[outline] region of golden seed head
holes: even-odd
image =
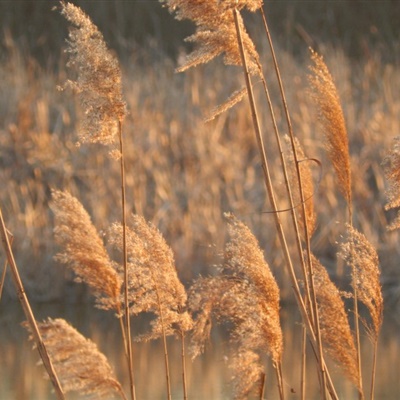
[[[77,73],[77,80],[68,80],[63,87],[71,87],[79,96],[83,112],[79,136],[80,142],[101,143],[106,145],[113,144],[118,138],[119,125],[126,115],[126,105],[122,97],[121,73],[118,61],[105,44],[102,34],[85,13],[78,7],[70,3],[61,2],[61,12],[72,25],[69,36],[67,52],[70,56],[68,65],[75,68]]]

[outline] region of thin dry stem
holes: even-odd
[[[316,215],[314,207],[314,189],[313,178],[310,164],[312,161],[307,159],[298,139],[294,138],[294,143],[296,148],[297,158],[297,162],[294,156],[291,146],[291,142],[289,137],[285,135],[285,139],[289,152],[288,160],[290,185],[292,188],[294,202],[296,206],[296,213],[298,217],[300,232],[304,232],[307,227],[309,237],[311,238],[316,228]],[[296,161],[299,167],[302,184],[303,195],[305,204],[305,220],[304,218],[301,205],[302,201],[302,197],[300,193],[300,187],[297,172]]]
[[[8,235],[8,231],[5,225],[1,208],[0,206],[0,233],[3,246],[11,272],[12,278],[16,288],[17,294],[24,312],[25,316],[27,319],[27,324],[31,330],[33,339],[35,343],[45,368],[51,381],[57,397],[60,400],[64,400],[65,398],[64,393],[50,357],[48,350],[42,338],[42,336],[37,324],[25,291],[14,257]]]

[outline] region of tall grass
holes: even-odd
[[[317,118],[308,99],[302,98],[297,108],[298,92],[286,89],[284,64],[275,53],[265,15],[259,15],[262,2],[185,2],[173,0],[164,3],[180,19],[186,18],[195,22],[196,32],[188,39],[197,46],[176,71],[189,73],[188,81],[172,77],[173,65],[167,61],[162,70],[153,70],[142,83],[136,76],[137,88],[125,83],[126,100],[122,95],[121,71],[114,56],[106,47],[100,31],[78,7],[62,2],[62,12],[73,25],[69,40],[70,66],[77,67],[77,75],[64,85],[75,90],[80,100],[77,110],[80,148],[72,146],[77,137],[71,133],[61,137],[65,147],[49,133],[43,103],[32,110],[30,103],[21,102],[21,119],[8,126],[6,144],[10,144],[33,177],[16,190],[23,194],[30,182],[35,195],[57,186],[63,191],[52,191],[56,242],[62,247],[57,259],[70,267],[76,277],[90,288],[100,308],[113,310],[120,319],[123,346],[128,362],[131,399],[136,399],[130,318],[141,313],[153,314],[151,332],[137,339],[163,339],[167,399],[174,397],[171,382],[167,336],[174,335],[181,339],[183,398],[190,398],[186,382],[185,338],[191,330],[195,356],[203,350],[214,320],[230,322],[232,330],[234,391],[236,398],[248,398],[252,392],[264,398],[266,372],[263,355],[269,354],[275,369],[280,399],[287,397],[282,363],[284,348],[279,320],[281,293],[288,298],[293,291],[318,369],[321,399],[338,398],[326,358],[330,353],[363,399],[365,382],[361,373],[361,346],[359,320],[363,322],[372,340],[374,351],[370,398],[374,397],[378,337],[382,323],[383,309],[378,255],[362,232],[381,235],[386,224],[384,216],[368,225],[365,217],[374,205],[367,205],[363,183],[351,184],[351,173],[365,167],[352,160],[352,144],[370,139],[368,134],[351,136],[347,132],[336,86],[326,62],[314,52],[310,78],[322,126],[328,140],[328,152],[334,169],[313,183],[313,168],[328,169],[315,129]],[[347,229],[350,235],[340,254],[351,269],[356,334],[353,338],[341,296],[314,254],[337,251],[328,242],[337,239]],[[187,280],[198,274],[195,265],[189,272],[182,267],[203,248],[194,246],[199,240],[204,248],[210,242],[224,248],[224,259],[218,275],[198,278],[191,287],[189,301],[177,271]],[[264,20],[268,53],[259,55],[240,13],[246,8]],[[51,157],[43,177],[40,156],[19,147],[19,143],[31,143],[31,135],[43,149],[49,145],[60,151],[63,164],[58,166]],[[228,80],[224,69],[216,68],[217,87],[203,96],[203,76],[191,68],[214,71],[206,64],[221,54],[233,80]],[[65,325],[62,335],[87,347],[90,361],[103,358],[66,323],[49,320],[40,326],[47,332]],[[68,390],[93,390],[72,383],[76,380],[74,360],[59,368],[62,385]],[[202,126],[200,109],[211,99],[228,98],[213,114],[208,127]],[[145,87],[160,78],[166,82],[175,79],[181,89],[154,98],[154,87]],[[21,207],[11,195],[7,205],[28,222],[28,209],[38,210],[27,198]],[[224,222],[220,208],[231,210],[245,219],[263,244],[267,264],[257,241],[248,226],[231,216]],[[331,230],[330,218],[344,207],[336,192],[337,186],[343,194],[348,211],[340,216],[350,224],[341,223]],[[106,382],[125,399],[125,394],[107,364],[102,364],[110,377]],[[370,164],[372,184],[382,189],[377,164]],[[180,112],[188,107],[184,93],[194,106],[193,116],[182,117]],[[302,398],[307,398],[307,375],[301,375]],[[63,108],[60,123],[70,123],[71,112]],[[99,144],[115,145],[110,158]],[[34,131],[32,120],[42,123],[43,133]],[[371,322],[362,316],[358,306],[363,304]],[[289,135],[288,150],[282,145],[286,129]],[[80,201],[81,197],[85,199],[95,224]],[[46,195],[42,200],[43,214],[48,215]],[[149,218],[167,235],[167,242],[155,225],[146,223]],[[61,184],[52,171],[66,176]],[[172,249],[181,258],[176,267]],[[275,69],[274,75],[267,72],[271,62]],[[315,151],[319,155],[308,158],[304,155]],[[224,233],[227,229],[229,238],[225,245]],[[108,394],[99,387],[98,396]],[[62,183],[77,195],[70,195]],[[364,265],[365,253],[371,261]],[[98,230],[106,232],[104,241]],[[55,349],[52,358],[63,350]],[[127,115],[125,101],[132,114]],[[17,54],[12,62],[19,63]],[[51,348],[50,335],[46,344]],[[8,179],[12,171],[5,170]]]

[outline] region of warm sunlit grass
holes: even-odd
[[[6,122],[0,136],[2,151],[1,177],[8,185],[0,196],[0,200],[9,214],[8,223],[16,238],[14,250],[23,266],[23,279],[33,299],[78,298],[69,292],[63,269],[53,267],[57,261],[73,262],[75,275],[103,295],[112,297],[111,307],[119,312],[121,280],[113,269],[115,252],[110,243],[124,254],[125,317],[129,315],[128,300],[128,263],[146,272],[143,282],[149,281],[155,299],[143,311],[159,314],[160,320],[155,337],[163,336],[168,397],[176,366],[168,367],[167,335],[190,329],[189,316],[184,329],[175,318],[168,320],[166,311],[177,318],[185,313],[186,294],[178,275],[186,285],[200,273],[206,275],[211,264],[216,263],[225,240],[226,228],[222,213],[233,212],[247,228],[236,235],[239,243],[225,247],[225,262],[233,269],[227,277],[208,276],[200,279],[207,286],[191,287],[208,300],[215,294],[215,304],[222,307],[221,321],[227,309],[233,312],[233,342],[243,347],[223,354],[229,364],[236,363],[235,373],[253,382],[255,371],[258,390],[263,390],[263,369],[245,368],[259,362],[258,346],[271,355],[280,386],[280,399],[285,391],[297,391],[299,375],[281,374],[282,337],[268,331],[270,314],[260,323],[256,304],[264,311],[271,307],[279,331],[279,300],[287,301],[296,278],[289,259],[289,273],[295,278],[290,285],[273,228],[273,214],[291,207],[286,200],[278,148],[273,147],[267,110],[259,109],[260,131],[254,106],[251,119],[247,100],[206,123],[212,109],[236,90],[240,77],[232,67],[201,65],[223,51],[227,64],[248,64],[250,74],[263,80],[261,69],[271,68],[271,60],[262,53],[260,58],[245,30],[239,13],[227,3],[221,18],[225,26],[216,23],[214,8],[192,18],[198,25],[192,40],[200,43],[200,48],[191,53],[178,72],[197,65],[184,76],[174,74],[175,62],[168,59],[128,64],[123,69],[123,95],[119,68],[108,69],[100,62],[116,61],[112,53],[104,52],[102,36],[91,23],[72,18],[78,28],[70,33],[72,58],[79,66],[78,79],[69,83],[82,97],[79,105],[67,91],[60,95],[54,89],[66,79],[63,65],[57,75],[44,70],[9,46],[10,56],[0,71],[6,86],[4,118]],[[333,167],[325,159],[322,131],[308,87],[308,63],[280,51],[279,56],[293,128],[306,154],[314,160],[308,174],[316,220],[312,217],[313,251],[331,273],[336,271],[337,243],[345,230],[346,208],[337,191],[342,191],[350,209],[351,222],[365,234],[382,255],[382,276],[389,284],[396,276],[396,265],[388,260],[397,254],[394,244],[398,234],[386,234],[387,219],[383,211],[385,191],[381,162],[398,127],[395,117],[399,105],[391,86],[400,76],[376,56],[356,64],[345,58],[341,51],[320,48],[333,72],[332,84],[325,93],[317,78],[330,75],[324,63],[316,58],[313,87],[323,94],[317,102],[325,118],[330,146],[339,137],[345,161],[332,151]],[[317,315],[317,301],[308,297],[314,307],[312,313],[308,303],[300,309],[322,371],[324,366],[319,328],[312,315]],[[327,295],[316,285],[320,311],[336,302],[332,315],[342,314],[342,331],[351,336],[342,302]],[[273,305],[265,303],[258,290],[269,293],[272,286],[260,280],[259,268],[264,268],[264,255],[277,282]],[[266,172],[266,158],[271,165],[273,185],[267,185],[270,201],[266,201],[262,170],[258,153],[263,137],[267,144],[262,166]],[[120,139],[121,170],[101,145],[116,140],[116,132]],[[285,237],[279,236],[287,261],[298,237],[298,257],[302,257],[299,232],[288,235],[288,247],[284,246]],[[331,313],[320,317],[322,334],[336,353],[337,335],[327,340]],[[354,372],[354,358],[339,357],[347,366],[347,372],[362,390],[361,370]],[[333,93],[337,105],[340,96],[345,115],[330,119],[332,101],[326,96]],[[287,130],[279,103],[272,105],[277,117],[274,132]],[[133,221],[137,231],[130,231],[125,224],[125,192],[130,214],[141,215]],[[128,358],[132,360],[129,322],[121,328]],[[262,103],[263,93],[255,79],[251,104]],[[64,196],[58,189],[66,190],[79,198],[71,208],[71,196],[62,206],[56,204]],[[378,255],[374,253],[374,288],[380,293]],[[375,347],[382,320],[381,296],[376,318]],[[120,219],[121,186],[123,211],[122,225],[108,231],[109,223]],[[273,104],[280,97],[275,83],[268,83]],[[245,380],[237,398],[246,398],[251,386]],[[314,277],[323,288],[327,287],[328,273]],[[343,287],[347,278],[339,262],[337,271]],[[307,391],[311,394],[316,377],[307,378]],[[183,379],[193,384],[192,364]],[[359,289],[359,298],[371,313],[372,308]],[[106,86],[98,73],[103,71],[111,79]],[[49,212],[50,192],[54,194],[53,215]],[[253,310],[257,322],[250,326],[249,310]],[[255,123],[258,147],[251,131],[251,122]],[[257,266],[254,273],[243,273],[248,265]],[[199,376],[205,387],[210,384],[203,372]],[[53,243],[63,246],[56,259],[50,259],[58,250]],[[338,384],[338,390],[351,394],[351,389]],[[322,372],[322,386],[332,391]],[[139,279],[140,300],[146,299]],[[250,327],[262,324],[252,337]],[[215,291],[210,282],[224,283]],[[142,361],[146,364],[154,355],[150,352]],[[286,224],[288,212],[278,214]],[[349,257],[359,250],[353,245],[349,251]],[[297,340],[297,335],[290,336],[289,347]],[[139,359],[138,374],[146,370]],[[375,79],[378,72],[383,78],[383,85]],[[131,398],[135,398],[131,372]],[[240,47],[233,46],[236,32]],[[86,121],[78,125],[82,111]],[[74,5],[64,6],[79,14]],[[356,178],[354,185],[350,181],[350,173]],[[56,241],[50,229],[55,225]],[[192,5],[181,13],[190,13]],[[102,285],[105,276],[110,285]],[[339,83],[337,95],[334,81]],[[313,276],[311,262],[309,280]]]
[[[245,103],[235,106],[234,110],[205,125],[203,120],[214,106],[227,98],[235,86],[235,75],[231,79],[218,64],[198,68],[183,75],[174,75],[174,63],[167,59],[160,64],[124,71],[124,91],[130,113],[126,120],[127,196],[132,210],[153,220],[175,251],[177,267],[185,281],[204,268],[206,262],[215,260],[216,251],[208,245],[221,246],[224,228],[222,212],[230,211],[245,221],[267,250],[275,244],[266,238],[265,224],[272,223],[266,203],[264,188],[259,183],[260,170],[255,142],[250,131],[250,117]],[[63,277],[53,275],[51,286],[47,273],[53,274],[54,269],[47,267],[54,253],[51,216],[48,207],[50,188],[66,189],[78,195],[100,229],[105,229],[106,221],[118,220],[118,210],[113,206],[118,200],[118,167],[108,157],[107,150],[94,151],[82,146],[78,151],[75,147],[75,107],[73,98],[55,89],[63,78],[45,72],[37,66],[28,65],[17,51],[1,68],[4,83],[2,116],[5,122],[1,133],[2,159],[1,177],[7,186],[0,197],[9,215],[8,222],[16,237],[15,249],[28,283],[32,280],[32,295],[53,297],[62,292]],[[386,233],[385,196],[385,185],[381,163],[393,137],[400,131],[396,112],[400,103],[393,88],[400,79],[400,74],[391,66],[380,63],[376,57],[354,66],[341,52],[326,49],[324,59],[332,68],[346,115],[353,174],[365,179],[354,179],[353,196],[355,205],[354,222],[378,248],[384,267],[382,275],[389,278],[395,275],[396,233]],[[314,202],[318,217],[314,239],[314,251],[328,267],[334,265],[335,242],[346,216],[337,213],[340,198],[337,194],[333,171],[323,155],[322,133],[315,121],[314,109],[307,97],[307,65],[282,52],[280,56],[283,73],[287,78],[287,94],[295,130],[302,139],[304,150],[309,157],[319,158],[322,162],[322,178],[317,187]],[[194,267],[185,269],[185,264],[194,258]],[[103,180],[99,171],[107,171],[107,180]],[[205,91],[202,86],[204,81],[211,81]],[[376,81],[376,75],[383,76],[380,85]],[[267,260],[274,266],[279,260]],[[319,174],[317,165],[314,172],[317,178]]]

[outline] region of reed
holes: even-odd
[[[106,358],[92,341],[84,337],[66,321],[60,318],[56,319],[47,318],[49,319],[38,324],[44,342],[49,351],[50,356],[58,373],[61,382],[66,393],[74,391],[87,396],[96,396],[96,398],[109,398],[116,393],[123,399],[127,399],[121,385],[115,377],[114,373]],[[33,335],[29,338],[33,341]],[[30,328],[27,324],[25,328]]]
[[[233,325],[231,335],[231,341],[237,345],[237,353],[232,363],[235,399],[247,399],[251,392],[260,387],[264,379],[265,372],[262,367],[260,356],[264,353],[269,354],[276,372],[280,399],[284,398],[284,391],[282,369],[283,340],[279,316],[279,289],[260,248],[255,237],[247,227],[232,215],[227,215],[229,238],[225,246],[223,264],[218,268],[219,272],[216,276],[198,279],[191,285],[189,300],[189,307],[195,318],[192,336],[192,352],[194,358],[202,353],[210,335],[213,317],[220,323],[230,321]]]
[[[126,115],[126,106],[122,97],[121,74],[117,59],[108,49],[101,33],[88,17],[84,14],[82,10],[70,3],[61,2],[61,12],[73,26],[69,34],[68,47],[67,51],[70,56],[68,65],[77,69],[78,75],[76,80],[67,80],[63,88],[69,87],[78,93],[83,113],[82,123],[79,132],[80,143],[100,143],[106,145],[114,145],[110,153],[114,157],[120,160],[121,200],[121,207],[124,249],[123,253],[125,306],[124,314],[125,322],[125,330],[123,334],[127,356],[130,381],[130,391],[132,400],[136,400],[133,366],[133,359],[130,322],[128,303],[128,290],[127,286],[128,276],[126,249],[126,215],[124,153],[122,133],[122,123]],[[115,148],[115,141],[119,143],[119,147]]]
[[[72,89],[79,98],[78,144],[86,154],[97,153],[97,165],[118,176],[113,184],[98,168],[92,173],[104,194],[109,194],[114,210],[116,197],[120,202],[120,221],[111,223],[112,217],[104,211],[102,223],[103,238],[80,201],[66,190],[53,189],[51,206],[55,219],[54,240],[60,248],[56,260],[72,269],[77,281],[85,283],[94,295],[97,307],[115,312],[120,321],[129,378],[130,398],[136,399],[130,318],[143,314],[152,315],[149,332],[137,336],[135,340],[161,339],[163,344],[167,400],[172,400],[174,393],[167,336],[174,336],[181,340],[182,388],[184,400],[191,398],[187,384],[185,338],[190,337],[193,359],[204,352],[214,324],[227,324],[231,344],[235,350],[231,362],[234,398],[264,397],[267,389],[265,355],[269,356],[275,370],[280,400],[288,397],[283,372],[283,335],[280,323],[280,289],[271,270],[282,257],[287,267],[284,284],[293,289],[303,325],[303,369],[301,379],[301,399],[307,398],[305,369],[307,348],[306,333],[317,364],[321,399],[338,399],[335,384],[327,367],[326,355],[338,363],[363,399],[364,395],[361,367],[360,320],[366,328],[374,348],[370,398],[374,398],[378,339],[383,319],[383,305],[377,252],[362,233],[353,227],[357,196],[353,192],[349,141],[338,93],[332,76],[322,57],[312,51],[310,82],[326,138],[326,149],[348,208],[347,238],[338,255],[351,267],[356,334],[353,338],[342,298],[343,294],[331,281],[327,271],[312,253],[312,236],[321,235],[318,223],[324,216],[318,203],[320,181],[314,182],[312,168],[324,164],[316,158],[307,158],[299,128],[294,129],[281,73],[261,1],[197,1],[167,0],[164,5],[178,18],[194,21],[196,32],[187,39],[195,48],[175,71],[184,72],[209,63],[220,55],[227,66],[239,67],[231,86],[223,73],[218,87],[231,92],[226,101],[213,109],[207,119],[213,128],[197,132],[189,129],[193,121],[187,120],[188,136],[179,136],[181,128],[174,112],[155,111],[148,117],[140,116],[140,100],[129,98],[134,116],[130,118],[122,91],[122,75],[117,59],[108,48],[100,31],[79,7],[61,2],[61,12],[71,25],[67,51],[75,76],[63,84],[60,89]],[[122,388],[106,359],[91,341],[84,338],[65,321],[49,319],[38,326],[65,389],[101,397],[116,393],[126,399]],[[168,234],[172,231],[182,238],[173,249],[184,253],[188,242],[195,243],[195,217],[210,226],[201,241],[224,245],[223,260],[212,275],[197,278],[187,292],[179,277],[173,250],[152,219]],[[222,215],[221,210],[248,199],[239,214],[254,213],[256,201],[260,216],[267,196],[271,209],[264,213],[271,216],[275,225],[281,254],[264,251],[250,228],[231,214]],[[243,11],[255,12],[262,19],[275,74],[271,74],[258,52],[242,16]],[[387,208],[398,206],[397,146],[393,148],[386,173],[393,186]],[[236,105],[244,123],[242,138],[235,138],[230,131],[234,123],[225,114]],[[141,150],[137,149],[132,127],[138,121],[154,122],[154,128],[146,127]],[[192,77],[201,81],[190,88],[190,96],[198,106],[203,82],[194,71]],[[207,181],[207,185],[183,198],[179,189],[183,183],[197,189],[200,180]],[[257,232],[273,243],[275,239],[266,223]],[[226,200],[220,188],[222,182],[228,186],[230,198]],[[359,303],[369,312],[369,319],[361,318]],[[247,198],[245,192],[251,184],[255,189],[252,199]],[[103,158],[99,144],[107,146],[109,157]],[[168,214],[176,214],[175,223],[165,224]],[[280,115],[284,115],[288,136],[284,136]],[[17,138],[20,128],[10,128],[10,135]],[[169,164],[180,179],[171,179]],[[83,185],[76,185],[73,193],[83,192]],[[221,181],[214,180],[219,168],[223,176]],[[250,108],[238,105],[247,98]],[[117,196],[114,191],[116,181],[121,188]],[[244,88],[237,82],[243,73]],[[51,142],[48,134],[41,147]],[[265,193],[259,186],[262,179],[265,184]],[[274,96],[274,84],[278,87],[278,96]],[[78,358],[71,348],[80,349]],[[168,163],[176,155],[180,161]],[[238,181],[243,166],[246,171]],[[250,137],[251,124],[255,138]],[[179,215],[180,206],[186,211]],[[224,244],[225,228],[228,236]]]

